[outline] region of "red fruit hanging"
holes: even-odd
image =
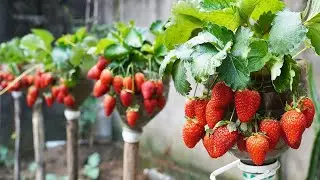
[[[59,92],[65,95],[67,95],[69,93],[69,89],[68,88],[65,84],[61,84],[59,87]]]
[[[71,94],[67,94],[63,99],[63,101],[64,105],[71,108],[75,106],[75,99],[74,98]]]
[[[98,61],[96,65],[99,70],[102,71],[109,63],[109,61],[103,56],[99,56],[99,57]]]
[[[215,101],[215,107],[218,108],[224,108],[228,106],[233,100],[233,92],[231,88],[227,86],[226,86],[224,82],[218,82],[213,88],[211,94],[212,95],[211,99]]]
[[[146,81],[142,84],[141,89],[141,91],[144,98],[145,99],[151,99],[156,90],[155,84],[151,81]]]
[[[259,125],[259,131],[265,133],[265,134],[268,138],[270,151],[271,150],[273,150],[276,146],[279,141],[279,140],[281,136],[281,129],[280,122],[276,120],[270,119],[264,119],[266,120],[262,120]]]
[[[269,149],[269,143],[267,137],[264,135],[258,134],[256,135],[250,136],[246,141],[246,148],[251,158],[255,165],[259,165],[257,166],[263,165],[266,155],[266,154]]]
[[[232,148],[232,147],[236,142],[238,137],[238,133],[237,130],[233,131],[230,132],[227,127],[227,125],[223,125],[225,126],[221,126],[214,130],[214,131],[212,134],[210,131],[206,133],[205,137],[203,139],[203,144],[207,151],[209,155],[213,158],[217,158],[223,156],[228,150]]]
[[[133,91],[133,81],[131,76],[126,76],[128,77],[123,78],[123,85],[124,89],[126,89],[132,91]]]
[[[195,116],[195,100],[194,98],[190,98],[186,100],[184,108],[185,114],[186,117],[190,118],[194,118]]]
[[[159,109],[163,109],[165,107],[166,101],[165,97],[163,96],[159,96],[157,99],[157,106]]]
[[[48,107],[51,107],[52,106],[54,102],[54,98],[53,98],[52,94],[45,94],[44,97],[46,103]]]
[[[60,90],[58,86],[53,86],[51,89],[51,93],[53,97],[53,98],[57,98],[58,94],[59,94]]]
[[[124,89],[122,90],[121,91],[120,96],[120,100],[122,104],[126,107],[130,106],[132,103],[133,99],[133,95],[131,91]]]
[[[224,116],[225,110],[221,108],[216,106],[216,101],[215,99],[211,99],[208,103],[206,107],[206,113],[205,111],[206,117],[206,121],[210,129],[214,128],[217,123],[222,120]]]
[[[101,74],[100,77],[101,84],[102,83],[110,86],[111,85],[113,80],[113,76],[111,71],[107,69],[104,69]]]
[[[121,76],[117,75],[116,75],[113,80],[113,85],[114,91],[118,94],[120,94],[121,91],[123,86],[123,78]]]
[[[32,107],[35,103],[36,102],[37,96],[32,96],[29,94],[27,94],[27,103],[28,107]]]
[[[201,126],[205,126],[207,124],[206,119],[206,106],[209,101],[207,100],[209,99],[203,98],[199,98],[195,100],[195,116],[198,121],[198,122]]]
[[[135,128],[136,123],[139,118],[139,113],[138,111],[140,110],[136,107],[129,107],[126,112],[127,122],[129,126],[133,128],[134,126]]]
[[[64,99],[64,97],[68,94],[65,94],[61,92],[59,92],[57,97],[56,98],[57,102],[59,103],[63,103]]]
[[[162,80],[157,80],[159,81],[155,81],[156,91],[157,96],[162,96],[163,94],[164,87],[163,84]]]
[[[33,97],[37,97],[39,92],[39,90],[34,86],[30,86],[28,89],[28,93],[27,94]]]
[[[102,70],[97,67],[97,65],[94,66],[88,71],[87,76],[88,79],[97,80],[99,79],[101,74]]]
[[[305,130],[306,126],[307,126],[306,122],[306,118],[302,112],[300,112],[300,110],[295,109],[287,112],[285,112],[280,121],[280,123],[282,130],[283,137],[286,142],[290,147],[294,149],[298,149],[301,143],[302,135]]]
[[[44,88],[50,85],[50,83],[51,85],[54,79],[53,76],[49,73],[43,73],[41,76],[41,87]]]
[[[237,146],[240,151],[247,151],[246,148],[246,143],[245,136],[244,136],[241,134],[240,133],[237,141]]]
[[[100,80],[96,81],[96,82],[93,89],[93,94],[95,97],[99,97],[103,95],[109,91],[109,86],[106,84],[104,84],[100,81],[102,80]]]
[[[36,74],[34,78],[34,83],[35,87],[39,89],[42,88],[42,81],[41,76]]]
[[[200,141],[203,136],[205,132],[205,128],[197,124],[198,123],[194,121],[196,120],[188,119],[187,120],[184,126],[183,127],[182,134],[183,140],[185,144],[188,148],[192,148]]]
[[[305,98],[301,100],[298,106],[298,107],[305,116],[306,118],[306,125],[307,123],[306,127],[309,128],[312,124],[314,118],[315,112],[315,108],[313,103],[311,99],[309,98]]]
[[[115,97],[108,94],[107,94],[104,99],[104,111],[106,115],[106,116],[110,116],[114,109],[116,104],[116,100]]]
[[[135,74],[135,88],[136,92],[140,92],[141,91],[141,87],[142,85],[145,81],[145,77],[143,73],[139,72]]]
[[[241,122],[249,122],[254,116],[259,108],[261,102],[261,98],[260,93],[254,90],[249,90],[247,89],[242,91],[237,91],[235,94],[235,105],[238,118]]]
[[[144,107],[147,113],[150,115],[152,114],[157,106],[157,100],[155,99],[144,99]]]

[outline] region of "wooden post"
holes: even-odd
[[[123,167],[123,180],[136,180],[137,178],[138,163],[139,155],[139,140],[142,133],[142,130],[141,132],[137,132],[129,129],[127,128],[123,128],[123,130],[122,135],[125,142],[124,145]]]
[[[22,94],[20,91],[16,91],[18,92],[12,92],[12,95],[14,99],[14,113],[15,131],[15,148],[14,167],[14,180],[20,180],[20,154],[21,136],[21,124],[20,117],[21,111],[20,102],[20,98]]]
[[[45,180],[45,164],[44,160],[45,142],[44,127],[44,123],[42,109],[42,100],[41,98],[37,98],[36,102],[33,107],[32,119],[33,129],[33,138],[34,144],[35,162],[37,165],[36,176],[36,180]]]
[[[67,133],[67,163],[68,179],[71,180],[77,180],[78,178],[78,121],[80,117],[80,111],[70,110],[71,109],[66,109],[64,114],[67,120],[67,129],[66,127]]]

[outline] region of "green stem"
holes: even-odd
[[[308,49],[308,47],[306,47],[304,48],[292,57],[293,59],[300,55],[301,53]]]
[[[198,88],[198,84],[197,82],[196,86],[193,96],[194,98],[196,96],[197,88]]]
[[[232,121],[234,114],[235,110],[235,106],[233,109],[233,111],[229,120],[230,121]]]

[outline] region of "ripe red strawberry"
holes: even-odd
[[[208,99],[199,98],[195,100],[195,116],[198,121],[199,125],[204,126],[207,124],[206,119],[206,106],[209,101],[208,100]]]
[[[131,76],[126,76],[128,77],[123,78],[123,87],[128,90],[132,91],[133,89],[133,81]]]
[[[115,97],[108,94],[107,94],[104,99],[104,111],[106,115],[106,116],[110,116],[113,111],[115,107],[116,101]]]
[[[264,135],[259,134],[251,136],[246,140],[246,147],[249,154],[254,164],[259,166],[262,165],[265,159],[267,151],[269,150],[269,143],[267,137]]]
[[[201,126],[197,124],[194,120],[188,118],[184,126],[183,127],[182,134],[183,140],[185,144],[188,148],[193,148],[201,139],[205,133],[204,127]]]
[[[39,92],[37,88],[34,86],[30,86],[28,89],[28,93],[27,94],[33,97],[37,97]]]
[[[113,85],[114,91],[118,94],[120,94],[121,91],[123,86],[123,78],[121,76],[117,75],[116,75],[113,80]]]
[[[35,87],[39,89],[42,88],[42,83],[41,76],[37,75],[35,75],[34,79],[34,83]]]
[[[268,138],[270,151],[271,150],[273,150],[276,146],[281,136],[281,129],[280,122],[276,120],[268,119],[264,119],[266,120],[262,120],[259,125],[259,131],[265,133],[265,134]]]
[[[208,131],[203,139],[203,144],[207,151],[209,155],[213,158],[217,158],[222,156],[236,143],[238,136],[238,132],[236,131],[229,132],[227,125],[226,125],[218,127],[211,135]]]
[[[109,63],[109,62],[104,56],[100,56],[96,65],[99,70],[102,71]]]
[[[164,88],[162,80],[157,80],[159,81],[155,81],[156,90],[156,94],[159,96],[162,96],[163,94],[163,90]]]
[[[134,108],[131,108],[129,107],[126,113],[127,121],[127,122],[130,127],[134,127],[135,126],[137,121],[139,118],[139,114],[138,109]]]
[[[111,71],[107,69],[104,69],[101,74],[100,77],[101,84],[102,83],[107,85],[111,85],[111,84],[113,80],[113,76]]]
[[[212,129],[218,122],[222,120],[224,116],[225,110],[216,106],[216,100],[212,99],[211,99],[206,106],[206,110],[205,115],[206,113],[206,121],[209,127],[210,128]]]
[[[151,81],[146,81],[142,84],[141,89],[141,91],[144,98],[144,99],[148,99],[152,98],[152,97],[156,90],[155,84]]]
[[[100,70],[97,66],[96,64],[95,66],[94,66],[88,71],[87,76],[88,79],[98,80],[100,77],[102,70]]]
[[[159,96],[157,99],[157,106],[159,109],[163,109],[165,107],[166,101],[165,97],[163,96]]]
[[[61,84],[59,87],[59,92],[65,95],[69,93],[69,89],[68,88],[65,84]]]
[[[109,91],[109,87],[107,84],[103,84],[101,81],[102,80],[98,80],[94,85],[93,91],[93,95],[96,97],[99,97],[103,95]]]
[[[63,98],[63,102],[65,106],[70,107],[74,107],[75,105],[75,101],[74,97],[70,94],[68,94]]]
[[[34,83],[34,76],[30,75],[27,75],[26,77],[27,85],[30,86]]]
[[[53,97],[53,98],[57,98],[58,95],[60,91],[60,88],[57,86],[53,86],[51,89],[51,93]]]
[[[143,73],[139,72],[135,74],[135,88],[137,89],[134,89],[138,92],[142,91],[141,90],[141,87],[145,80],[145,77]]]
[[[185,112],[185,116],[189,118],[194,118],[195,116],[195,99],[191,98],[190,98],[186,100],[184,108]]]
[[[20,89],[21,85],[20,81],[18,81],[12,85],[9,90],[10,91],[18,91]],[[12,83],[14,82],[10,82],[10,84]]]
[[[7,81],[2,81],[1,84],[1,86],[3,89],[7,87],[8,83]]]
[[[290,147],[294,149],[298,149],[300,145],[302,137],[302,135],[305,130],[307,124],[306,123],[306,118],[303,113],[298,110],[294,109],[295,110],[286,111],[288,112],[284,113],[281,119],[280,124],[282,129],[283,137],[286,142]]]
[[[307,126],[305,127],[309,128],[312,124],[314,118],[315,112],[315,108],[313,103],[311,99],[309,98],[303,98],[305,99],[301,100],[298,106],[298,107],[305,116],[306,118]]]
[[[13,81],[15,78],[12,74],[8,73],[7,75],[6,73],[6,80],[9,81]]]
[[[235,105],[238,118],[241,122],[249,122],[254,116],[259,108],[261,101],[261,97],[258,91],[250,90],[247,89],[242,91],[237,91],[235,94]]]
[[[49,73],[43,73],[41,76],[41,87],[44,88],[50,85],[53,81],[54,80],[52,75]]]
[[[155,99],[144,99],[144,107],[147,113],[150,115],[152,114],[157,106],[157,100]]]
[[[131,105],[133,100],[133,95],[131,91],[123,89],[122,91],[121,89],[120,98],[120,99],[122,103],[125,107],[127,107]]]
[[[240,134],[237,141],[237,146],[240,151],[247,151],[246,146],[246,142],[245,137],[241,134]]]
[[[65,94],[61,92],[59,92],[56,98],[57,102],[59,103],[63,103],[64,99],[64,97],[68,94]]]
[[[27,103],[28,107],[32,107],[35,103],[36,102],[37,96],[32,96],[29,94],[27,94]]]
[[[218,82],[213,88],[211,93],[212,97],[212,101],[213,99],[215,102],[215,107],[218,108],[224,108],[226,107],[232,102],[233,98],[233,92],[231,88],[227,86],[226,86],[224,82]]]
[[[45,94],[44,97],[46,103],[48,107],[51,107],[53,105],[54,99],[52,95],[53,94]]]

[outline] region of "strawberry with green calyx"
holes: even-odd
[[[109,60],[107,59],[103,56],[99,56],[98,60],[96,64],[97,68],[102,71],[109,63]]]
[[[54,98],[51,93],[45,93],[44,96],[45,101],[47,106],[50,107],[52,106],[54,102]]]
[[[200,125],[205,126],[207,124],[206,119],[206,107],[209,101],[207,97],[205,95],[204,97],[198,98],[195,99],[195,105],[194,103],[195,111],[195,116],[198,121]]]
[[[205,111],[206,117],[206,123],[208,124],[209,128],[214,128],[215,124],[222,120],[224,116],[225,110],[216,105],[216,101],[215,99],[211,99],[208,103],[206,107],[206,113]]]
[[[194,118],[195,116],[195,98],[191,97],[192,98],[188,98],[185,103],[184,109],[185,115],[185,117],[190,118]]]
[[[238,90],[235,94],[235,105],[238,118],[241,122],[249,122],[253,118],[260,106],[261,101],[261,97],[258,91],[245,89],[247,90],[239,91]]]
[[[315,107],[311,99],[307,97],[301,97],[299,101],[295,104],[294,103],[293,108],[297,108],[301,110],[301,112],[305,115],[306,119],[306,127],[309,128],[312,124],[314,118],[315,112]]]
[[[122,76],[118,75],[117,75],[113,78],[113,82],[112,83],[114,91],[118,94],[120,94],[121,91],[123,87],[123,80]]]
[[[110,116],[112,113],[115,107],[116,103],[116,99],[114,95],[106,94],[108,95],[105,95],[103,104],[104,106],[104,111],[106,115],[106,116]]]
[[[63,102],[65,106],[71,108],[75,106],[75,98],[72,96],[74,95],[68,94],[63,98]]]
[[[224,82],[218,82],[213,88],[211,92],[211,100],[215,101],[215,108],[224,108],[228,106],[233,100],[233,94],[234,94],[231,88],[227,86]]]
[[[156,91],[157,90],[155,85],[153,81],[147,80],[149,81],[146,81],[142,84],[141,89],[142,97],[143,95],[144,99],[151,99],[154,94]]]
[[[251,158],[255,165],[259,165],[257,166],[263,165],[267,152],[270,148],[269,147],[269,143],[268,139],[264,134],[260,133],[255,133],[249,137],[246,141],[246,148]]]
[[[38,96],[39,92],[38,88],[35,87],[35,86],[31,86],[28,88],[27,97],[27,105],[30,107],[32,107],[36,101],[36,100]]]
[[[281,136],[281,129],[280,122],[276,120],[272,119],[265,119],[261,121],[259,125],[259,131],[263,133],[267,136],[269,142],[269,146],[270,150],[273,150],[276,146],[279,141],[279,140]]]
[[[135,83],[135,88],[137,89],[134,89],[138,92],[142,91],[141,90],[141,87],[142,85],[145,81],[145,75],[143,73],[139,72],[137,73],[136,73],[134,77]]]
[[[39,89],[42,88],[42,84],[41,75],[37,75],[37,73],[34,78],[34,86]]]
[[[41,87],[44,88],[45,88],[52,84],[54,79],[51,73],[43,73],[41,76]]]
[[[188,148],[193,148],[201,139],[205,133],[205,131],[204,127],[200,126],[195,119],[193,119],[187,118],[187,120],[183,127],[182,134],[183,140],[185,144]]]
[[[51,88],[51,93],[54,99],[57,98],[58,94],[59,94],[60,90],[58,86],[54,86],[52,87]]]
[[[290,147],[294,149],[298,149],[301,143],[302,135],[306,128],[307,124],[305,115],[298,109],[292,109],[294,110],[290,110],[284,113],[280,121],[281,128],[282,130],[283,138]]]
[[[162,80],[158,80],[154,82],[156,87],[156,92],[157,96],[162,96],[163,94],[164,88]]]
[[[213,158],[217,158],[222,156],[228,151],[232,148],[237,141],[238,137],[238,132],[236,127],[234,123],[232,122],[226,121],[222,121],[218,123],[217,122],[216,128],[215,126],[214,130],[210,129],[207,130],[206,134],[203,139],[203,144],[207,151],[209,155]]]
[[[136,124],[136,123],[139,118],[139,105],[134,105],[136,106],[130,107],[128,108],[126,112],[126,116],[128,125],[133,128]]]
[[[133,80],[131,76],[126,76],[128,77],[124,77],[123,80],[123,88],[126,89],[133,91],[133,87],[134,89],[133,84],[134,86]]]
[[[69,93],[69,89],[65,84],[61,84],[59,87],[59,93],[61,93],[65,95]]]
[[[98,80],[94,85],[93,91],[93,95],[96,97],[99,97],[103,95],[109,91],[109,87],[107,84],[103,84],[101,81],[102,80]]]
[[[108,69],[104,69],[101,74],[100,77],[100,79],[101,83],[109,86],[112,84],[113,80],[113,76],[112,72]]]
[[[133,100],[133,95],[132,91],[126,89],[122,89],[120,95],[120,100],[122,104],[126,107],[127,107],[131,105]]]
[[[99,80],[102,70],[103,69],[99,69],[96,64],[95,66],[94,66],[88,71],[87,76],[88,79],[97,80]]]
[[[238,150],[246,152],[247,151],[246,146],[246,140],[247,138],[243,135],[240,133],[237,141],[237,146]]]
[[[164,96],[161,96],[157,97],[157,106],[160,110],[164,108],[166,103],[166,98]]]
[[[151,115],[154,111],[156,108],[158,104],[157,100],[155,99],[144,99],[144,108],[149,115]]]

